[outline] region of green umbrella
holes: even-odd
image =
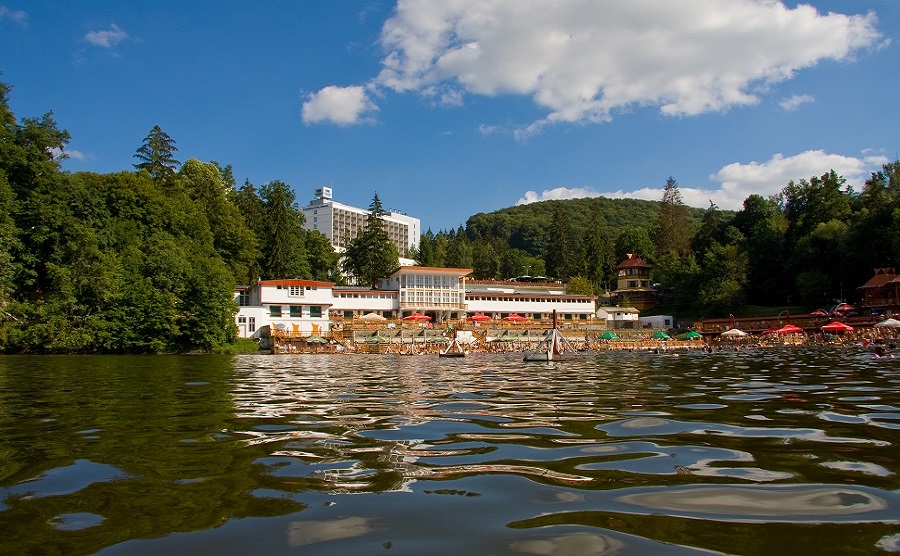
[[[661,330],[653,334],[652,338],[655,339],[671,339],[671,338],[668,334]]]
[[[698,339],[703,338],[701,334],[695,331],[690,331],[686,333],[685,333],[682,337],[687,340]]]
[[[312,335],[306,338],[306,343],[317,343],[321,344],[329,342],[328,341],[328,340],[320,336],[316,335]]]
[[[377,334],[376,334],[372,336],[371,336],[366,339],[366,343],[383,343],[388,341],[387,339]]]
[[[612,331],[605,331],[600,337],[600,339],[606,340],[619,339],[619,337]]]

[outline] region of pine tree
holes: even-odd
[[[386,276],[399,266],[399,253],[396,246],[390,241],[382,219],[385,213],[377,193],[375,193],[366,221],[365,229],[350,242],[346,249],[344,260],[342,264],[343,270],[356,278],[358,284],[366,286],[373,286],[379,278]]]
[[[670,176],[667,180],[660,206],[658,225],[656,237],[656,255],[661,256],[665,254],[672,253],[679,255],[685,254],[688,250],[690,242],[690,229],[687,217],[687,208],[683,202],[676,180]]]
[[[178,150],[175,146],[175,141],[156,124],[144,140],[142,146],[138,148],[134,157],[141,161],[133,166],[138,170],[146,170],[157,182],[166,182],[174,176],[181,163],[174,158],[173,153]]]

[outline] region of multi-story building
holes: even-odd
[[[635,254],[629,253],[625,259],[616,266],[617,276],[617,287],[613,294],[613,299],[616,304],[634,307],[640,311],[651,309],[658,304],[658,291],[651,286],[650,276],[651,266]]]
[[[333,200],[333,190],[329,187],[320,187],[315,189],[314,198],[309,204],[301,209],[305,217],[304,227],[308,230],[319,231],[325,235],[336,250],[343,251],[351,241],[364,229],[369,214],[368,210],[339,203]],[[397,248],[401,258],[411,249],[419,249],[421,230],[420,220],[393,210],[387,210],[382,219],[389,238]]]
[[[588,321],[595,317],[594,297],[581,295],[568,295],[561,284],[527,284],[469,281],[466,277],[472,269],[401,266],[378,284],[378,288],[338,287],[331,283],[305,280],[265,280],[251,286],[237,288],[235,294],[239,307],[236,319],[240,337],[250,337],[266,326],[300,334],[328,332],[330,323],[329,317],[352,318],[374,313],[382,318],[399,319],[416,312],[424,313],[437,323],[466,319],[478,313],[499,320],[516,313],[525,318],[538,321],[550,319],[554,313],[563,321]]]

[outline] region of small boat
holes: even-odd
[[[556,325],[556,314],[554,310],[553,317],[553,326],[534,350],[525,350],[524,355],[524,361],[542,362],[577,359],[581,357],[579,353],[568,341],[558,329]]]
[[[459,343],[454,335],[453,339],[444,349],[439,352],[439,357],[465,357],[468,353],[466,349]]]
[[[456,330],[452,328],[452,339],[448,345],[443,349],[439,351],[439,357],[465,357],[469,352],[458,342]]]

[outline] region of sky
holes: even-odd
[[[774,195],[789,183],[835,170],[858,192],[872,172],[898,157],[900,66],[900,3],[896,0],[817,0],[805,3],[765,0],[355,0],[305,1],[160,0],[155,2],[0,0],[0,80],[13,86],[9,104],[19,120],[52,112],[56,123],[71,133],[63,169],[104,173],[133,170],[135,152],[156,124],[175,141],[178,161],[194,158],[231,166],[238,185],[279,180],[293,187],[300,207],[311,201],[315,187],[332,186],[335,201],[366,208],[377,194],[384,207],[422,219],[422,230],[453,230],[475,214],[542,200],[602,196],[660,200],[667,178],[675,178],[686,205],[738,210],[749,194]]]

